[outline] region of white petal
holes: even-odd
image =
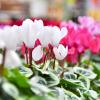
[[[37,34],[44,26],[43,25],[43,21],[41,20],[35,20],[34,22],[33,29],[35,30],[35,34]]]
[[[53,28],[54,33],[60,34],[60,30],[59,27],[55,26]]]
[[[59,27],[54,26],[52,29],[53,30],[52,43],[53,46],[58,46],[60,41],[61,41],[61,39],[65,37],[67,34],[67,29],[63,27],[63,29],[62,27],[60,31]]]
[[[33,47],[35,42],[34,38],[35,38],[33,27],[33,21],[29,19],[26,19],[23,23],[21,27],[20,25],[21,36],[23,41],[26,45],[27,47],[32,48]]]
[[[8,33],[12,35],[12,37],[11,35],[12,39],[11,37],[12,43],[11,45],[14,46],[11,48],[15,49],[19,46],[21,45],[22,41],[21,35],[19,34],[21,34],[20,29],[20,27],[15,25],[11,28],[11,30],[12,34],[10,33]]]
[[[56,59],[61,60],[63,60],[67,55],[68,51],[68,47],[65,48],[64,46],[60,44],[57,49],[57,47],[55,47],[54,46],[53,51],[55,55]]]
[[[15,26],[10,27],[6,27],[4,28],[2,33],[0,35],[1,40],[4,42],[6,48],[9,49],[14,49],[15,50],[20,41],[21,37],[20,39],[19,33],[20,35],[19,31],[19,27],[14,25]]]
[[[40,20],[36,20],[33,22],[32,20],[28,19],[26,19],[23,23],[20,29],[21,29],[21,30],[23,41],[26,45],[27,47],[32,48],[33,48],[34,45],[36,40],[37,40],[37,35],[40,31],[41,30],[43,29],[43,22]]]
[[[52,45],[54,46],[58,46],[59,43],[61,39],[60,30],[58,27],[55,26],[51,29],[53,30],[52,41]]]
[[[62,38],[66,36],[68,32],[68,30],[64,27],[62,27],[61,30],[61,36]]]
[[[19,57],[15,51],[9,50],[8,52],[7,50],[5,61],[5,67],[11,68],[20,66],[21,64],[20,58]]]
[[[43,56],[43,52],[41,46],[40,45],[35,48],[34,49],[32,53],[32,57],[34,61],[39,61]]]
[[[0,48],[4,48],[5,47],[5,43],[1,40],[0,41]]]
[[[48,45],[50,42],[51,44],[52,34],[52,27],[48,26],[45,26],[43,30],[41,30],[41,31],[38,35],[38,39],[39,39],[43,47],[49,46]]]

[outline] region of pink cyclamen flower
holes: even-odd
[[[95,21],[92,17],[86,16],[79,16],[78,19],[79,23],[84,27],[91,27],[91,25],[93,25]]]
[[[89,42],[89,48],[92,52],[93,53],[99,53],[100,49],[100,37],[92,37],[90,41]]]

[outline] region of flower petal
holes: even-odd
[[[55,55],[56,59],[61,60],[63,60],[67,55],[68,51],[68,47],[65,48],[61,43],[58,47],[59,48],[55,47],[54,46],[53,51]]]
[[[21,61],[19,57],[15,51],[9,50],[8,52],[7,50],[5,61],[5,67],[12,68],[16,67],[21,66]]]
[[[43,53],[42,48],[40,45],[35,48],[34,49],[32,53],[32,57],[34,61],[38,61],[43,57]]]

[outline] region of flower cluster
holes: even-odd
[[[66,27],[68,31],[68,35],[62,39],[60,43],[61,43],[65,46],[68,46],[68,50],[69,48],[68,53],[67,60],[70,62],[76,63],[78,59],[80,54],[84,53],[86,50],[90,50],[93,53],[99,53],[100,49],[100,23],[99,21],[95,21],[93,18],[84,16],[83,17],[79,17],[78,20],[79,23],[75,23],[71,21],[66,22],[62,22],[61,25],[61,27]]]
[[[27,19],[24,21],[23,21],[22,25],[18,26],[15,25],[11,27],[12,26],[7,26],[2,29],[0,29],[0,48],[6,48],[6,50],[12,52],[12,51],[15,52],[15,50],[20,49],[22,50],[22,54],[23,54],[25,58],[27,63],[32,64],[32,60],[33,60],[37,63],[45,62],[45,61],[49,59],[66,60],[69,62],[76,63],[78,60],[79,56],[87,50],[89,50],[93,53],[99,53],[100,49],[100,22],[94,20],[93,18],[84,16],[83,17],[79,17],[78,20],[79,23],[75,23],[71,21],[61,23],[61,28],[60,28],[56,26],[44,26],[42,20],[36,20],[32,21],[31,19]],[[2,59],[2,54],[1,57]],[[18,60],[18,57],[17,58]]]
[[[75,23],[71,21],[61,23],[61,27],[53,26],[45,26],[42,21],[43,20],[35,20],[33,21],[29,19],[27,19],[19,26],[16,25],[12,26],[7,26],[1,29],[0,30],[0,100],[99,100],[100,98],[100,67],[99,69],[100,61],[100,55],[98,54],[100,50],[100,23],[89,17],[79,17],[79,23]],[[85,51],[89,50],[89,52],[85,52]],[[17,51],[18,53],[20,55],[17,55]]]
[[[59,27],[55,26],[44,26],[42,20],[36,20],[33,22],[32,20],[28,19],[26,19],[22,24],[21,26],[17,26],[15,25],[11,27],[9,26],[8,28],[8,26],[3,29],[0,29],[0,48],[6,48],[6,50],[11,52],[12,50],[13,52],[18,49],[24,46],[25,54],[26,54],[26,58],[27,62],[32,63],[32,59],[37,62],[38,61],[43,61],[45,58],[45,61],[48,57],[48,59],[55,58],[58,60],[62,60],[67,56],[68,50],[68,46],[64,46],[63,44],[60,44],[61,39],[63,39],[67,34],[67,29],[63,27],[63,28],[60,29]],[[49,55],[47,58],[48,53]]]

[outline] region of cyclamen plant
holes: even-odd
[[[56,26],[44,26],[42,20],[35,20],[33,21],[29,19],[27,19],[23,22],[21,26],[7,26],[1,29],[0,30],[0,100],[99,100],[100,92],[99,87],[100,89],[100,69],[98,66],[99,62],[98,61],[99,57],[100,45],[100,28],[99,30],[100,23],[89,17],[83,16],[85,17],[79,17],[79,24],[75,23],[71,21],[67,22],[62,22],[60,28]]]
[[[49,48],[49,44],[53,47],[51,48],[55,48],[54,50],[54,51],[58,49],[59,50],[59,49],[55,47],[58,47],[59,45],[59,43],[62,38],[67,34],[67,30],[66,28],[62,28],[61,31],[58,27],[54,26],[56,27],[47,26],[43,26],[43,24],[42,20],[37,21],[36,19],[33,23],[33,21],[29,19],[28,19],[23,22],[22,26],[15,26],[15,25],[12,27],[6,27],[2,30],[1,31],[0,36],[1,40],[0,38],[2,44],[4,44],[4,48],[6,48],[8,50],[16,50],[19,46],[19,48],[24,44],[25,48],[26,47],[25,49],[29,49],[29,51],[31,54],[28,55],[31,56],[32,56],[32,54],[34,55],[33,56],[34,61],[38,61],[38,60],[42,59],[43,55],[43,50],[41,49],[46,48],[50,49]],[[67,49],[66,48],[66,52],[63,56],[61,53],[61,58],[58,59],[64,59],[66,57],[67,53]],[[36,47],[35,44],[38,39],[40,41],[39,44],[38,43]],[[65,47],[64,46],[60,44],[64,51]],[[58,50],[59,56],[61,51],[61,49],[59,52]],[[57,55],[56,53],[55,51],[55,55]],[[9,36],[9,41],[8,39]],[[32,52],[30,51],[33,51],[33,53]],[[41,58],[38,58],[39,57]]]
[[[61,23],[61,27],[66,27],[68,30],[68,35],[64,38],[63,39],[62,41],[61,39],[61,43],[66,46],[66,44],[69,48],[69,55],[68,60],[74,63],[76,63],[78,59],[80,54],[84,53],[86,50],[90,50],[93,54],[98,54],[100,50],[100,28],[99,30],[100,26],[100,22],[98,21],[97,23],[93,18],[84,16],[83,17],[79,17],[78,20],[79,20],[79,24],[75,23],[71,21],[67,22],[63,22]]]

